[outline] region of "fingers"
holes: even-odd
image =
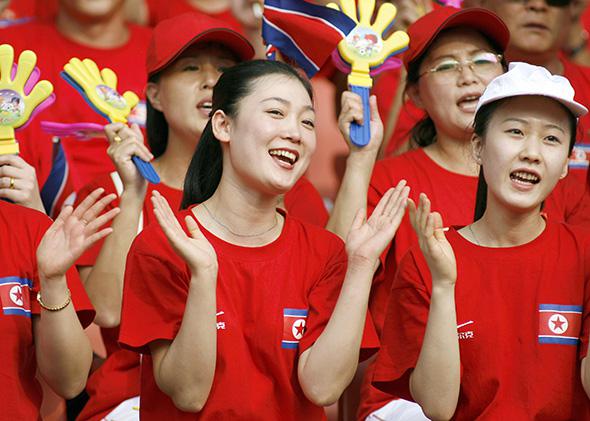
[[[418,233],[417,220],[417,207],[414,201],[410,198],[408,198],[407,201],[407,205],[409,212],[409,216],[411,224],[415,232]]]
[[[366,209],[364,208],[360,208],[356,213],[353,219],[353,221],[350,230],[354,230],[359,229],[362,225],[365,219],[366,213]]]
[[[121,123],[115,123],[105,126],[105,133],[110,143],[110,145],[107,151],[113,160],[117,161],[124,160],[128,160],[135,155],[147,162],[152,160],[153,156],[143,141],[143,136],[138,126],[129,127]]]
[[[115,218],[116,215],[120,213],[120,208],[116,207],[103,214],[98,217],[91,220],[87,225],[87,232],[92,232],[96,231],[105,224]]]
[[[399,210],[400,206],[405,208],[406,202],[407,197],[409,193],[409,187],[406,186],[406,180],[400,180],[388,201],[385,205],[383,212],[384,215],[391,216]]]
[[[445,232],[445,228],[443,228],[443,224],[442,217],[439,212],[433,212],[432,215],[433,225],[434,231],[434,235],[437,240],[441,240],[446,238],[444,232]]]
[[[91,208],[92,206],[103,193],[105,188],[98,188],[90,193],[76,208],[73,213],[78,219],[81,219],[81,216],[85,214],[87,210]]]
[[[369,99],[371,121],[377,121],[381,122],[381,119],[377,103],[377,99],[375,95],[371,95]]]
[[[389,188],[383,196],[379,201],[377,205],[373,211],[371,216],[376,215],[377,217],[382,215],[384,214],[384,210],[386,206],[394,192],[395,188]]]
[[[98,215],[100,215],[103,211],[112,201],[116,199],[117,195],[113,193],[103,197],[99,200],[94,203],[88,210],[81,215],[80,219],[84,221],[89,225],[97,219]]]
[[[362,100],[360,96],[349,91],[345,91],[342,95],[341,100],[341,111],[339,117],[339,123],[341,130],[346,129],[353,121],[359,124],[363,124],[364,119],[363,116],[363,109]]]
[[[198,224],[195,219],[192,215],[187,215],[185,218],[185,222],[187,226],[187,228],[192,238],[204,238],[204,236],[198,225]]]
[[[17,155],[11,154],[4,155],[0,155],[0,175],[2,175],[1,171],[6,165],[17,168],[24,168],[30,165],[23,159],[23,158]]]
[[[168,238],[170,239],[172,235],[177,235],[183,232],[179,223],[165,198],[156,190],[153,190],[151,199],[154,206],[154,211],[160,224]]]
[[[90,247],[90,246],[108,235],[113,232],[113,228],[111,227],[107,227],[97,232],[86,238],[85,242],[84,243],[84,248],[86,249]]]
[[[427,220],[430,213],[431,203],[426,194],[422,193],[421,192],[420,196],[418,208],[418,222],[420,229],[423,233],[427,224]]]

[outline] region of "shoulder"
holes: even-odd
[[[341,238],[329,231],[321,227],[301,220],[297,218],[287,216],[286,223],[289,224],[289,230],[286,232],[288,243],[299,248],[310,257],[314,255],[320,257],[328,258],[332,256],[337,256],[342,257],[342,254],[346,255],[344,245],[344,243]]]
[[[36,245],[40,240],[45,232],[52,223],[50,218],[46,215],[38,211],[21,206],[13,204],[0,200],[0,233],[6,235],[10,238],[14,238],[20,243],[28,242],[29,244]]]
[[[128,24],[129,29],[131,34],[130,39],[130,43],[141,42],[148,43],[151,37],[152,33],[152,29],[148,27],[143,26],[134,24]]]

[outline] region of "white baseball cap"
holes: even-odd
[[[505,98],[517,96],[522,96],[535,95],[549,97],[559,102],[569,109],[577,118],[584,115],[589,111],[586,107],[574,100],[575,92],[568,79],[562,76],[556,75],[552,75],[546,68],[522,62],[514,62],[509,64],[509,70],[505,73],[493,79],[487,86],[483,94],[479,99],[476,109],[476,114],[483,105]]]

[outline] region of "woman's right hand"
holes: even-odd
[[[445,237],[441,214],[437,212],[431,212],[431,204],[426,194],[420,193],[418,208],[412,199],[408,199],[409,214],[411,223],[418,237],[420,247],[429,267],[432,277],[433,287],[438,286],[454,286],[457,278],[456,260],[452,247]]]
[[[192,215],[186,216],[185,219],[190,236],[186,235],[179,222],[173,213],[167,201],[158,191],[154,190],[152,194],[151,200],[154,207],[154,213],[162,229],[174,251],[186,262],[190,269],[193,276],[210,275],[216,280],[217,276],[218,263],[215,250],[200,230],[198,224]]]
[[[369,99],[370,111],[370,129],[371,135],[369,143],[363,147],[354,146],[351,142],[350,137],[350,128],[352,121],[363,125],[363,104],[360,95],[348,91],[342,92],[341,103],[341,111],[338,120],[338,126],[340,131],[347,143],[352,154],[377,154],[381,146],[383,139],[383,124],[378,111],[376,98],[373,94]]]
[[[137,156],[147,162],[152,160],[153,156],[143,141],[143,135],[137,124],[133,124],[129,127],[122,123],[113,123],[105,126],[105,133],[108,139],[110,145],[107,152],[121,178],[125,191],[133,191],[140,194],[145,195],[147,187],[147,182],[141,175],[132,160],[132,156]]]

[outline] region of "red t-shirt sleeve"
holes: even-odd
[[[390,294],[381,341],[381,349],[378,355],[373,380],[373,385],[384,392],[409,400],[413,400],[409,390],[409,377],[417,362],[421,349],[428,317],[430,302],[430,297],[420,271],[417,259],[422,259],[418,249],[414,248],[411,252],[407,253],[402,260]]]
[[[136,239],[132,245],[128,255],[126,266],[119,340],[124,347],[143,353],[149,353],[149,343],[155,340],[162,339],[173,340],[179,330],[183,318],[190,280],[188,269],[182,261],[170,248],[164,235],[153,235],[161,232],[159,226],[155,226],[143,231]]]
[[[343,243],[341,243],[339,252],[333,255],[331,259],[327,264],[322,276],[311,289],[308,297],[309,309],[306,326],[306,331],[299,344],[299,354],[303,353],[307,349],[312,346],[323,331],[331,316],[338,298],[347,267],[347,258]]]
[[[582,319],[582,326],[580,338],[579,356],[580,360],[586,357],[588,350],[590,330],[590,241],[586,241],[584,250],[585,276],[584,301]]]
[[[318,226],[323,227],[327,224],[329,216],[319,192],[315,188],[312,183],[308,181],[305,177],[301,177],[289,192],[285,196],[285,207],[290,216],[297,218],[305,222]]]

